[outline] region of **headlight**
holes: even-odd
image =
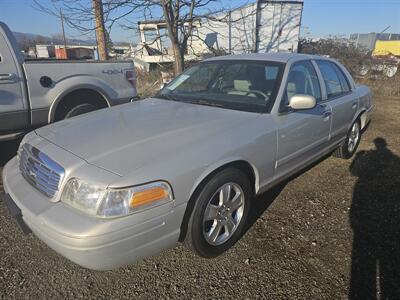
[[[93,184],[88,183],[76,178],[72,178],[67,183],[61,196],[61,201],[66,203],[89,214],[105,218],[123,216],[130,214],[140,209],[158,204],[163,201],[173,200],[171,187],[165,182],[160,181],[133,187],[118,189],[105,189]]]
[[[22,150],[22,146],[30,139],[31,133],[29,133],[25,135],[21,141],[18,148],[17,153],[17,158],[19,162],[20,159],[21,152]]]
[[[88,183],[76,178],[71,178],[67,183],[62,193],[61,200],[66,203],[89,214],[96,214],[99,203],[104,196],[106,190],[102,188],[92,184]]]

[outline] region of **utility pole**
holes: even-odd
[[[94,12],[96,29],[95,30],[96,34],[97,46],[99,57],[100,60],[107,60],[108,58],[108,53],[106,45],[106,38],[104,20],[103,9],[103,5],[101,0],[92,0],[92,4]]]
[[[64,21],[63,12],[62,14],[62,10],[60,7],[60,17],[61,21],[62,33],[64,44],[64,48],[66,52],[67,47],[66,36],[65,37]]]
[[[232,11],[230,9],[228,16],[228,48],[229,54],[232,54],[232,24],[231,25],[232,21],[232,17],[231,15]]]

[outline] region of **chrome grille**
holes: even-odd
[[[58,192],[60,184],[64,175],[64,168],[62,167],[45,154],[41,152],[36,148],[28,144],[25,144],[20,147],[18,155],[19,159],[19,167],[22,175],[29,183],[42,193],[51,198]]]

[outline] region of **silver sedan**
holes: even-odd
[[[28,134],[21,143],[17,156],[6,165],[3,172],[7,206],[25,231],[31,231],[53,249],[84,267],[101,270],[111,269],[157,253],[182,241],[202,257],[215,257],[230,248],[241,236],[256,194],[261,194],[331,151],[341,158],[350,158],[356,151],[362,132],[370,120],[373,105],[370,90],[364,86],[357,86],[345,68],[336,61],[318,56],[278,53],[274,54],[253,54],[219,57],[206,60],[185,71],[164,88],[153,98],[91,113],[46,126]]]

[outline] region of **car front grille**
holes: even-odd
[[[18,155],[19,159],[19,167],[22,175],[32,186],[50,198],[54,197],[58,191],[65,172],[63,167],[62,167],[45,154],[41,152],[36,148],[28,144],[25,144],[20,147]]]

